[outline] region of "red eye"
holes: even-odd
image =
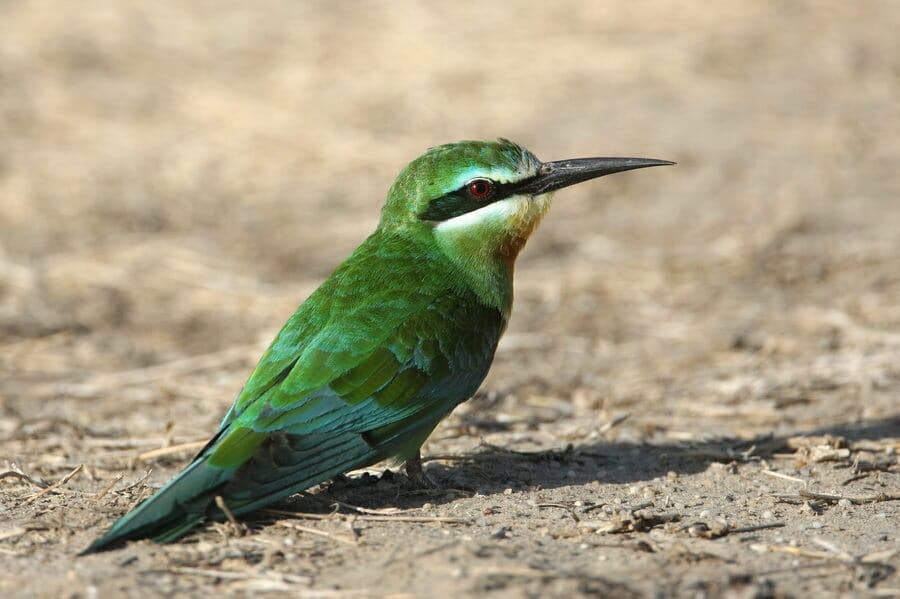
[[[466,187],[467,194],[474,199],[481,200],[487,199],[489,197],[494,193],[494,185],[492,181],[485,179],[476,179],[469,182]]]

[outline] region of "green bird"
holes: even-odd
[[[502,139],[495,142],[465,141],[431,148],[402,171],[389,190],[378,227],[293,314],[269,346],[211,440],[182,473],[118,521],[83,553],[101,551],[129,539],[149,538],[170,543],[205,521],[225,519],[217,498],[235,515],[247,513],[341,474],[393,457],[406,461],[408,473],[421,479],[420,447],[439,422],[458,405],[473,396],[487,374],[512,310],[514,261],[550,205],[553,190],[616,172],[675,163],[644,158],[586,158],[543,163],[518,144]]]

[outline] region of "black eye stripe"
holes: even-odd
[[[479,178],[468,181],[461,187],[440,197],[432,199],[425,210],[418,215],[420,220],[437,222],[447,220],[473,211],[492,203],[505,199],[515,194],[518,188],[532,181],[533,177],[510,183],[501,183],[484,178]],[[467,191],[468,185],[479,179],[489,180],[493,185],[493,192],[485,198],[473,198]]]

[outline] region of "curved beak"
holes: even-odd
[[[525,180],[514,190],[520,194],[537,195],[546,193],[592,179],[615,173],[636,169],[656,166],[675,165],[670,161],[644,158],[597,157],[593,158],[581,158],[542,163],[536,176]]]

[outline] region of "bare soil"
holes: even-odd
[[[356,3],[269,1],[125,2],[0,1],[0,595],[10,597],[133,597],[265,594],[306,597],[809,597],[900,596],[900,137],[900,4],[891,0],[838,1]],[[514,138],[546,160],[589,155],[638,155],[677,160],[678,167],[618,175],[559,193],[552,211],[519,261],[514,317],[483,390],[442,424],[425,446],[427,473],[443,486],[438,492],[417,490],[390,464],[328,484],[239,523],[210,526],[174,545],[135,542],[120,550],[78,559],[74,556],[118,517],[177,472],[215,428],[268,341],[296,306],[375,225],[385,191],[400,168],[430,145],[464,138]]]

